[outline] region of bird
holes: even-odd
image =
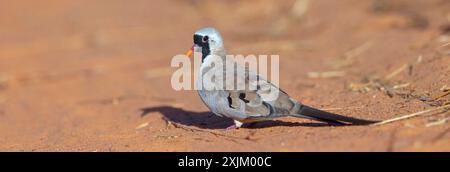
[[[209,89],[202,88],[197,90],[198,94],[205,105],[209,108],[212,113],[221,117],[231,118],[235,123],[226,129],[238,129],[244,124],[272,120],[276,118],[289,116],[314,120],[327,123],[331,125],[368,125],[376,122],[376,121],[353,118],[324,111],[303,104],[293,98],[274,84],[270,82],[245,66],[239,65],[232,71],[231,75],[227,75],[226,67],[220,68],[212,68],[210,64],[221,60],[224,64],[235,63],[232,59],[228,59],[221,34],[216,28],[210,27],[205,27],[196,31],[193,36],[193,45],[185,55],[191,57],[194,52],[201,52],[202,58],[198,75],[203,76],[216,72],[224,72],[223,78],[216,78],[214,79],[225,81],[238,77],[244,82],[231,82],[233,85],[232,89],[219,89],[215,88]],[[279,90],[277,97],[269,100],[262,95],[268,89]],[[252,90],[247,88],[243,89],[235,89],[238,84],[255,84],[257,88]],[[210,84],[214,85],[216,83],[204,83],[212,81],[204,80],[200,77],[194,82],[205,85]],[[245,74],[236,72],[239,67]],[[222,71],[211,71],[209,70],[224,70]],[[228,82],[225,82],[225,87]]]

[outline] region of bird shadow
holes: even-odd
[[[155,107],[147,107],[141,109],[141,118],[153,112],[158,112],[162,114],[166,119],[172,122],[184,125],[190,126],[194,126],[199,128],[208,129],[224,129],[232,125],[233,125],[233,120],[228,118],[220,117],[210,112],[200,112],[188,111],[181,108],[174,107],[168,106],[159,106]],[[297,126],[312,127],[317,127],[334,126],[326,123],[315,123],[311,122],[303,123],[293,122],[289,122],[277,120],[273,120],[271,121],[265,121],[252,123],[248,124],[244,124],[243,128],[265,128],[279,126],[284,126],[293,127]]]

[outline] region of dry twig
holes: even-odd
[[[408,68],[409,65],[408,64],[404,64],[398,68],[391,73],[387,75],[386,74],[385,80],[389,80],[391,79],[402,72],[403,71]]]
[[[212,134],[216,136],[220,136],[229,138],[234,139],[238,139],[245,140],[254,141],[257,140],[249,137],[250,136],[244,137],[239,137],[225,134],[211,130],[207,129],[203,129],[195,127],[188,126],[177,123],[172,122],[169,120],[165,118],[163,118],[168,124],[172,125],[177,128],[183,129],[189,131],[197,131],[204,132]]]
[[[431,122],[426,124],[426,127],[429,127],[439,125],[445,124],[449,119],[450,121],[450,117],[446,117],[448,118],[445,118],[441,120],[433,122]]]
[[[423,115],[427,114],[431,112],[435,112],[435,111],[444,109],[449,108],[450,108],[450,104],[448,105],[446,105],[430,109],[429,109],[422,111],[414,113],[411,114],[398,117],[386,120],[373,124],[371,125],[379,126],[377,125],[382,125],[398,121],[406,119]]]
[[[328,78],[341,77],[345,75],[345,72],[343,71],[328,71],[326,72],[308,72],[307,75],[309,78]]]
[[[432,99],[437,100],[448,95],[450,95],[450,91],[448,91],[443,94],[437,96]]]

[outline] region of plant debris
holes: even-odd
[[[307,75],[309,78],[328,78],[341,77],[345,76],[345,72],[343,71],[329,71],[327,72],[308,72]]]
[[[438,114],[446,112],[450,110],[450,105],[445,105],[443,106],[442,106],[425,110],[424,111],[416,112],[411,114],[405,115],[398,117],[386,120],[373,124],[371,125],[379,126],[377,125],[382,125],[398,121],[408,119],[413,117],[422,116],[428,114],[432,112],[435,112],[441,110],[440,112],[434,114]]]

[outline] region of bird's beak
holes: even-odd
[[[194,45],[186,52],[186,56],[191,57],[192,53],[193,55],[195,45]]]

